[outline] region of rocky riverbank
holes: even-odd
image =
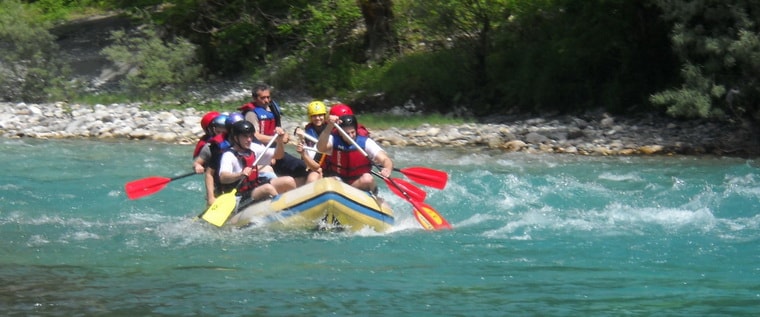
[[[493,123],[475,123],[445,126],[423,125],[414,129],[372,130],[372,137],[385,146],[414,146],[432,148],[481,148],[538,153],[565,153],[583,155],[618,155],[685,154],[690,155],[707,154],[731,156],[756,156],[760,150],[757,142],[747,130],[734,125],[702,121],[680,121],[653,115],[631,118],[614,117],[604,113],[591,113],[581,116],[556,116],[536,118],[513,118],[505,117],[492,119]],[[159,142],[194,144],[202,132],[199,122],[203,113],[192,109],[153,112],[141,110],[137,104],[87,105],[60,103],[42,104],[0,103],[0,136],[7,138],[36,138],[51,139],[74,138],[152,140]],[[305,124],[301,119],[285,119],[284,128],[288,131]]]
[[[654,115],[631,118],[617,117],[601,113],[590,113],[577,116],[509,117],[490,118],[488,122],[448,126],[436,126],[424,125],[414,129],[372,130],[372,137],[385,146],[412,146],[435,148],[491,149],[495,151],[519,151],[533,153],[565,153],[588,155],[707,154],[733,156],[757,156],[760,151],[758,142],[748,130],[737,125],[700,121],[680,121]],[[148,140],[193,145],[202,133],[199,122],[203,113],[193,109],[153,112],[141,110],[138,104],[88,105],[61,103],[44,104],[0,103],[0,138],[34,138],[51,139],[74,138]],[[137,27],[126,18],[115,15],[84,19],[54,29],[64,59],[71,65],[76,77],[87,83],[92,94],[117,84],[124,70],[113,66],[99,52],[110,43],[107,39],[112,30]],[[206,84],[199,96],[208,96],[214,100],[243,100],[251,95],[245,84],[233,81],[229,83]],[[303,117],[284,119],[287,132],[304,125]],[[304,108],[309,99],[296,95],[284,96],[277,92],[285,101],[305,100],[292,104]]]

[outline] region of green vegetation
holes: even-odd
[[[174,100],[174,107],[196,106],[200,108],[219,106],[208,102],[178,99],[180,91],[195,79],[244,75],[252,82],[265,81],[283,90],[294,89],[308,92],[317,99],[340,99],[352,105],[360,114],[385,110],[412,100],[425,114],[485,115],[519,113],[572,113],[601,109],[614,113],[663,112],[680,117],[760,121],[760,18],[760,2],[749,0],[647,0],[643,1],[625,0],[333,0],[207,1],[41,0],[27,2],[26,11],[3,15],[3,25],[14,26],[0,33],[0,43],[13,43],[17,36],[42,27],[40,21],[59,22],[85,13],[112,10],[151,12],[143,35],[114,34],[115,43],[107,52],[114,62],[137,65],[137,72],[124,82],[125,95],[157,101]],[[53,67],[18,67],[12,77],[8,66],[2,66],[4,87],[11,87],[8,78],[27,77],[17,82],[38,89],[50,86],[44,96],[71,94],[65,85],[56,85],[55,75],[39,84],[32,84]],[[4,65],[33,65],[22,57],[32,54],[14,54],[1,60]],[[41,48],[52,40],[43,33],[31,41]],[[7,11],[20,1],[4,1],[3,10]],[[17,92],[4,98],[28,98]],[[48,52],[38,48],[37,55]]]
[[[60,59],[58,55],[58,48],[54,41],[54,37],[48,32],[48,24],[37,19],[37,13],[31,10],[26,10],[20,2],[15,0],[0,1],[0,47],[3,51],[0,55],[0,91],[2,91],[2,99],[9,100],[23,100],[35,102],[53,99],[59,100],[68,98],[67,92],[73,91],[73,86],[65,80],[68,76],[70,70]]]
[[[59,22],[63,20],[69,20],[99,14],[109,7],[108,1],[96,0],[36,0],[34,1],[27,1],[31,12],[35,10],[38,20],[49,22]]]
[[[113,44],[101,52],[117,65],[128,65],[133,68],[122,82],[124,89],[128,92],[133,101],[153,101],[180,100],[185,96],[184,91],[192,84],[199,80],[202,69],[195,59],[196,46],[181,37],[170,40],[165,40],[158,36],[156,29],[151,23],[140,30],[140,34],[128,34],[123,31],[115,31],[112,35]]]
[[[666,13],[666,19],[675,23],[671,37],[674,51],[680,58],[682,64],[681,71],[682,84],[678,87],[669,89],[652,95],[650,99],[654,104],[666,106],[669,114],[673,116],[696,118],[742,118],[748,115],[760,121],[760,85],[760,26],[757,21],[760,14],[760,4],[756,1],[729,1],[705,0],[700,2],[704,9],[700,11],[688,1],[655,1]]]

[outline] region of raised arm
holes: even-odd
[[[320,133],[318,142],[316,146],[317,150],[323,153],[332,153],[332,144],[330,143],[330,139],[331,133],[334,128],[338,118],[337,116],[330,115],[326,121],[326,126],[324,130]]]

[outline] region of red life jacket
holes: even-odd
[[[239,152],[234,150],[230,150],[237,158],[243,168],[248,167],[252,167],[253,169],[251,173],[243,182],[240,187],[238,191],[239,193],[243,193],[251,191],[257,187],[259,184],[258,166],[252,166],[255,161],[256,156],[254,152],[249,150],[245,152]],[[224,184],[222,190],[224,192],[228,192],[237,186],[237,182],[229,184]]]
[[[254,103],[250,102],[249,102],[238,108],[243,115],[245,115],[246,112],[254,109],[255,107]]]
[[[253,167],[252,171],[246,179],[241,186],[239,191],[242,192],[252,191],[259,184],[258,179],[258,167],[253,165],[255,161],[256,156],[254,152],[249,150],[248,152],[244,153],[234,152],[234,153],[240,162],[243,168],[248,167]]]
[[[359,123],[356,130],[357,131],[357,135],[368,137],[370,136],[370,134],[367,128],[363,125]]]
[[[194,150],[193,155],[193,159],[197,158],[205,144],[213,137],[208,134],[205,135],[199,139]]]
[[[257,117],[259,123],[259,127],[257,127],[258,131],[264,135],[273,136],[276,134],[275,129],[277,126],[275,113],[268,111],[262,107],[255,107],[253,110]]]
[[[333,138],[332,153],[329,157],[328,170],[334,173],[343,179],[347,183],[351,183],[360,177],[365,173],[369,173],[372,168],[372,162],[365,156],[353,145],[344,141],[340,136],[340,134],[334,133]],[[357,136],[356,143],[364,150],[367,138],[364,136]]]

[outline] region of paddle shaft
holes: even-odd
[[[405,191],[401,190],[408,202],[412,204],[415,217],[421,224],[427,230],[431,229],[428,225],[429,224],[437,223],[439,225],[435,225],[431,228],[433,229],[450,229],[451,227],[445,219],[436,211],[427,205],[423,206],[423,203],[417,202],[408,195]],[[335,127],[341,134],[345,138],[349,140],[353,146],[359,150],[367,159],[371,161],[371,159],[364,149],[359,146],[354,139],[349,136],[340,126],[336,124]],[[398,185],[390,179],[383,176],[383,179],[392,184],[398,189],[400,189]],[[427,224],[423,223],[416,215],[421,214],[429,223]],[[374,175],[380,174],[378,173]],[[429,208],[422,208],[427,207]]]
[[[384,176],[374,170],[371,170],[371,173],[376,176],[384,180],[389,187],[394,187],[403,197],[401,198],[404,198],[408,200],[414,200],[416,199],[412,198],[410,193],[406,189],[401,187],[396,181],[390,178]],[[423,199],[420,200],[424,200],[424,196]]]
[[[311,135],[307,134],[299,129],[296,133],[296,134],[301,136],[316,144],[318,141],[319,140]]]
[[[258,162],[260,161],[264,154],[272,145],[279,137],[279,135],[275,135],[267,144],[265,148],[262,151],[256,158],[251,166],[257,166]],[[243,183],[246,178],[241,178],[238,182],[234,191],[221,195],[217,199],[217,201],[222,201],[218,199],[226,195],[235,195],[237,191]],[[197,216],[197,218],[202,218],[209,210],[213,210],[222,209],[215,203]],[[235,206],[233,205],[229,212],[230,214]],[[228,208],[224,208],[221,212],[226,212]]]
[[[413,180],[422,184],[423,185],[433,187],[439,189],[443,189],[446,184],[448,176],[444,171],[436,170],[425,167],[416,167],[401,169],[394,167],[393,170],[401,173]],[[319,141],[315,138],[299,129],[295,134],[302,136],[312,142],[316,143]],[[319,151],[314,147],[306,147],[305,145],[304,149],[324,154],[326,154]]]
[[[264,153],[268,150],[279,137],[279,136],[277,133],[266,145],[265,147],[259,155],[258,154],[252,165],[252,167],[257,166],[259,161],[260,161],[263,156]]]
[[[279,135],[275,135],[266,145],[264,149],[262,151],[256,158],[252,164],[251,167],[253,167],[257,166],[264,154],[273,144],[279,137]],[[238,189],[240,188],[246,178],[241,178],[238,182],[235,188]],[[245,168],[246,166],[242,167]]]
[[[177,176],[170,178],[168,182],[169,182],[181,179],[187,177],[197,174],[198,173],[192,172],[188,172],[188,173]]]
[[[298,129],[297,134],[302,136],[312,142],[317,143],[318,139],[300,130],[299,131]],[[319,153],[326,154],[313,147],[304,146],[304,149],[312,151]],[[393,170],[398,172],[405,173],[401,169],[394,167]],[[362,148],[362,152],[365,156],[367,155]],[[346,133],[342,129],[338,129],[343,133]],[[336,125],[337,129],[338,128],[340,127]],[[350,139],[348,136],[346,137]],[[348,134],[343,134],[346,135]]]

